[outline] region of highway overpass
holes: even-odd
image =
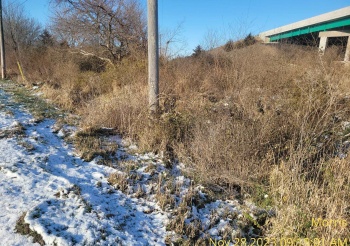
[[[315,36],[319,38],[318,42],[320,51],[324,52],[327,46],[329,38],[340,37],[347,37],[347,46],[344,61],[349,61],[350,59],[350,6],[341,9],[330,12],[317,16],[290,24],[267,31],[263,32],[259,34],[260,38],[265,42],[279,42],[281,41],[309,35]]]

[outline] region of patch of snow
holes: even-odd
[[[18,144],[16,138],[0,138],[0,192],[1,196],[0,205],[0,222],[2,226],[0,236],[3,245],[34,245],[31,238],[15,233],[16,222],[23,213],[27,213],[24,221],[29,224],[30,228],[40,234],[47,245],[75,245],[164,245],[166,232],[165,225],[168,220],[166,215],[149,208],[158,207],[154,203],[132,198],[118,191],[112,193],[106,192],[107,178],[115,170],[109,167],[85,162],[77,157],[73,156],[73,149],[50,130],[55,121],[45,120],[36,124],[29,124],[34,119],[14,103],[10,103],[14,116],[6,115],[0,108],[0,129],[22,125],[26,127],[24,140],[29,141],[35,145],[35,152],[30,152]],[[9,97],[0,90],[0,102],[6,105],[9,101]],[[97,186],[97,182],[101,182],[101,187]]]
[[[233,236],[238,232],[237,220],[243,219],[242,208],[238,201],[208,201],[204,186],[194,186],[192,181],[184,176],[182,170],[189,170],[183,163],[179,163],[171,169],[166,168],[161,159],[163,155],[151,153],[128,155],[127,150],[136,150],[137,146],[129,139],[125,140],[118,136],[107,136],[107,140],[120,146],[113,157],[120,165],[111,167],[100,165],[102,157],[98,155],[92,162],[86,162],[74,155],[75,149],[63,140],[66,136],[72,136],[77,132],[76,128],[56,123],[52,120],[37,121],[21,106],[11,101],[11,97],[0,90],[0,112],[0,131],[24,125],[26,135],[21,137],[21,141],[32,144],[34,150],[29,150],[19,144],[16,137],[0,139],[0,206],[5,209],[0,210],[0,222],[3,227],[0,231],[0,236],[3,245],[38,245],[31,242],[32,238],[15,233],[16,222],[22,214],[27,213],[24,219],[30,228],[40,234],[47,245],[165,245],[166,226],[173,217],[177,207],[161,209],[155,197],[158,189],[163,189],[162,184],[173,184],[177,191],[172,195],[177,205],[189,194],[195,194],[191,199],[198,199],[201,205],[196,207],[194,202],[188,206],[186,222],[200,221],[202,226],[201,230],[213,238],[220,239],[224,231],[231,230]],[[127,179],[127,186],[124,193],[114,189],[108,182],[108,177],[114,172]],[[252,210],[256,209],[253,204],[246,204]],[[139,189],[144,196],[135,195]],[[14,114],[6,114],[8,108]],[[130,168],[129,174],[124,172],[126,168]]]

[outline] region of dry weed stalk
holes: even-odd
[[[59,105],[82,115],[81,125],[85,128],[111,127],[137,140],[141,150],[163,151],[168,154],[167,159],[170,163],[178,159],[195,170],[191,176],[197,182],[201,182],[217,191],[224,198],[250,193],[254,200],[263,206],[278,206],[277,218],[272,219],[272,226],[265,230],[272,235],[322,235],[326,237],[349,235],[347,229],[310,228],[309,224],[311,216],[326,218],[342,218],[349,222],[348,208],[345,203],[348,195],[349,180],[345,179],[348,174],[346,160],[339,160],[336,154],[346,152],[345,144],[348,139],[349,130],[342,130],[342,124],[350,119],[349,81],[350,73],[349,69],[333,62],[338,54],[334,51],[326,53],[321,64],[316,50],[308,47],[302,48],[291,45],[267,46],[256,44],[239,49],[234,49],[228,52],[218,49],[213,52],[203,52],[200,56],[174,59],[161,66],[161,88],[163,116],[151,127],[147,115],[147,87],[146,64],[144,57],[126,58],[117,66],[96,72],[79,70],[79,61],[71,54],[47,50],[48,57],[39,61],[51,66],[42,72],[44,84],[42,88],[46,96]],[[171,194],[159,188],[157,195],[161,207],[172,206]],[[272,198],[267,202],[259,197],[263,193]],[[125,190],[127,184],[122,182],[119,186]],[[40,78],[36,74],[31,77]],[[91,145],[99,144],[92,141]]]

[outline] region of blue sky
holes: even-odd
[[[159,24],[164,44],[175,32],[176,36],[172,40],[172,49],[182,54],[189,54],[197,45],[208,46],[213,42],[224,44],[229,39],[237,39],[249,33],[255,34],[297,21],[308,18],[334,10],[345,7],[350,6],[350,0],[244,0],[240,1],[236,0],[158,0],[159,8]],[[29,15],[35,18],[44,25],[49,22],[50,11],[49,8],[49,0],[4,0],[4,1],[22,4]],[[147,0],[139,0],[142,5],[146,7]]]

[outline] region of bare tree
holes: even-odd
[[[203,46],[205,50],[210,50],[215,48],[221,45],[222,40],[224,40],[223,37],[223,33],[218,30],[213,29],[209,29],[205,35],[204,39],[204,43]]]
[[[5,42],[7,46],[11,48],[11,50],[15,52],[18,61],[19,60],[22,52],[35,44],[38,39],[41,32],[41,27],[39,23],[32,18],[26,16],[24,10],[22,6],[18,6],[13,3],[4,7],[4,13],[3,20],[4,24]]]
[[[136,0],[53,0],[56,4],[56,11],[53,23],[53,30],[63,39],[67,41],[71,47],[76,48],[82,55],[95,56],[111,63],[115,63],[121,60],[133,51],[146,51],[147,42],[146,33],[146,24],[144,11]]]
[[[177,25],[174,29],[163,29],[160,34],[159,36],[160,44],[160,56],[167,59],[171,59],[181,55],[180,54],[186,49],[187,44],[182,34],[183,30],[183,25],[184,21],[183,21]]]

